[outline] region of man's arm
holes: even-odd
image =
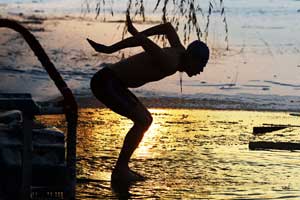
[[[166,24],[161,24],[147,29],[141,32],[139,32],[147,37],[155,35],[162,35],[162,34],[166,35],[171,47],[183,47],[183,45],[181,43],[177,33],[171,23],[164,23]],[[133,25],[129,15],[126,15],[126,21],[128,29],[129,32],[134,36],[139,33],[135,27]]]
[[[157,57],[161,57],[164,53],[160,47],[148,38],[147,37],[144,32],[138,32],[138,31],[133,25],[129,15],[126,15],[126,21],[128,29],[128,30],[133,36],[137,41],[138,44],[147,52]]]
[[[141,32],[139,33],[141,33],[147,37],[155,35],[166,35],[171,47],[183,47],[183,46],[180,41],[179,37],[173,26],[172,27],[171,23],[164,23],[166,24],[161,24],[147,29]],[[134,35],[130,30],[129,23],[128,25],[128,29],[131,34]]]
[[[141,32],[139,33],[146,37],[156,35],[160,35],[165,34],[167,37],[169,42],[172,47],[183,47],[177,34],[175,30],[171,24],[169,23],[164,23],[166,24],[162,24],[152,27]],[[103,45],[95,42],[89,39],[87,39],[90,44],[96,51],[104,53],[113,53],[122,49],[133,47],[140,46],[140,42],[137,41],[135,37],[131,37],[123,40],[110,46]],[[130,18],[127,15],[127,20],[128,30],[132,35],[136,35],[138,32],[132,25]]]
[[[138,32],[132,24],[130,20],[129,23],[129,30],[134,36],[130,38],[128,38],[113,45],[108,47],[103,45],[96,46],[102,48],[103,48],[109,52],[122,48],[124,48],[136,46],[141,46],[145,51],[147,53],[152,57],[154,63],[155,62],[156,62],[158,67],[160,66],[169,65],[171,61],[169,59],[165,59],[167,58],[165,52],[156,44],[141,32]],[[94,42],[90,40],[91,41],[88,40],[91,44],[93,47]]]
[[[138,32],[138,31],[133,25],[129,15],[127,15],[126,17],[127,27],[128,25],[128,30],[133,36],[133,38],[135,38],[137,42],[145,51],[145,52],[149,53],[149,55],[153,56],[153,58],[154,60],[159,62],[159,64],[167,64],[166,59],[164,58],[166,58],[165,54],[162,49],[145,35],[144,32]]]
[[[94,50],[98,52],[110,54],[118,51],[124,49],[132,47],[136,47],[141,46],[140,42],[134,37],[129,37],[114,44],[110,46],[108,46],[98,43],[94,42],[94,41],[87,38],[87,40],[89,43],[94,49]]]

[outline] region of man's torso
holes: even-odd
[[[162,50],[166,53],[166,57],[164,62],[157,60],[150,55],[146,52],[143,52],[136,55],[130,57],[114,64],[107,66],[116,73],[117,77],[129,87],[133,87],[133,88],[141,86],[146,83],[160,80],[167,76],[174,74],[177,70],[180,63],[180,56],[183,51],[182,49],[172,48],[165,48]],[[162,63],[170,63],[166,66],[162,66]]]

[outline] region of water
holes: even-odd
[[[145,182],[141,182],[131,186],[128,191],[131,199],[210,199],[214,200],[235,199],[288,199],[295,200],[300,198],[299,169],[299,151],[294,152],[286,151],[249,151],[248,146],[249,141],[280,141],[299,142],[299,128],[291,128],[271,133],[255,138],[252,134],[252,127],[263,123],[286,124],[299,124],[299,119],[284,112],[257,112],[235,111],[223,111],[184,109],[149,109],[154,118],[154,122],[146,134],[141,144],[134,154],[130,166],[134,169],[148,178]],[[77,165],[79,182],[77,186],[77,199],[117,199],[119,194],[112,191],[110,184],[110,174],[116,160],[126,132],[133,125],[130,121],[113,113],[106,109],[81,109],[79,117],[77,153],[78,151],[78,161]],[[39,119],[49,124],[64,128],[62,116],[44,116]]]
[[[226,0],[224,2],[229,31],[229,43],[230,51],[225,51],[226,44],[224,40],[225,36],[224,25],[220,16],[219,1],[215,1],[213,13],[211,17],[208,41],[212,56],[208,65],[200,76],[189,78],[184,74],[183,79],[183,97],[187,98],[200,99],[206,98],[214,100],[219,99],[216,95],[222,95],[221,100],[232,99],[237,102],[248,102],[249,97],[253,97],[260,103],[268,105],[275,103],[274,109],[279,109],[286,105],[290,110],[297,106],[300,98],[299,92],[300,62],[300,43],[298,35],[300,35],[299,17],[300,1],[294,0],[255,0],[251,1],[241,0]],[[98,65],[104,62],[116,62],[122,55],[117,54],[112,57],[101,54],[95,54],[87,44],[84,38],[89,37],[105,44],[110,44],[119,40],[123,24],[101,24],[90,19],[96,17],[94,12],[87,15],[84,0],[68,1],[47,0],[39,1],[2,1],[0,3],[0,14],[11,16],[22,12],[25,16],[33,14],[47,18],[41,26],[31,25],[38,28],[44,27],[46,31],[34,31],[35,35],[39,38],[49,55],[72,89],[77,95],[90,94],[89,81],[93,73],[97,71]],[[57,95],[57,91],[40,65],[19,38],[15,35],[11,38],[11,33],[3,33],[5,37],[1,38],[0,61],[1,80],[0,91],[18,92],[23,91],[25,86],[37,98],[52,98]],[[134,91],[137,95],[151,97],[162,96],[181,97],[179,83],[179,74],[174,75],[156,83],[150,83]],[[127,4],[123,1],[114,2],[116,15],[113,19],[122,19],[117,13],[124,10]],[[154,0],[145,2],[148,14],[154,5]],[[205,14],[207,14],[208,0],[202,0],[201,4]],[[205,15],[201,21],[201,27],[203,31],[207,20]],[[139,29],[150,27],[149,23],[144,25],[137,25]],[[67,16],[85,17],[85,20],[77,18],[64,17]],[[95,6],[95,1],[90,1],[92,10]],[[130,50],[124,53],[134,54],[135,50]],[[54,18],[53,16],[61,16],[60,20]]]

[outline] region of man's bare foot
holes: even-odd
[[[145,177],[144,177],[136,172],[133,171],[128,168],[117,168],[115,169],[114,169],[111,176],[111,180],[114,181],[121,181],[130,182],[145,181]]]

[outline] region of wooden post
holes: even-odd
[[[30,198],[31,189],[32,177],[32,147],[32,132],[33,120],[33,116],[25,113],[23,113],[23,125],[22,129],[23,139],[22,166],[22,182],[20,196],[21,194],[20,199],[25,200],[29,200]]]
[[[65,189],[64,195],[64,199],[69,200],[75,200],[76,196],[76,190],[75,192],[76,186],[76,144],[77,116],[77,109],[76,112],[69,110],[69,112],[66,112],[67,124],[68,129],[67,134],[67,154],[66,158],[67,162],[67,185]]]

